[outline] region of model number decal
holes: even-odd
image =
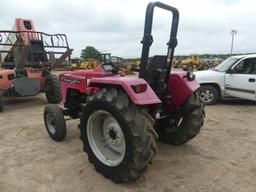
[[[70,79],[64,78],[63,81],[68,83],[75,84],[79,84],[82,82],[80,80],[74,79]]]

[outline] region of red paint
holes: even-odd
[[[45,77],[42,76],[42,71],[32,71],[28,70],[27,73],[27,77],[30,78],[36,78],[40,80],[40,85],[41,89],[44,89],[45,87]]]
[[[101,87],[106,85],[116,87],[114,86],[119,86],[123,88],[133,102],[138,105],[148,105],[155,106],[162,103],[162,102],[155,93],[145,80],[134,76],[130,76],[122,77],[121,74],[114,75],[110,72],[105,72],[100,66],[94,70],[80,70],[71,72],[67,72],[60,75],[60,79],[61,83],[63,100],[65,104],[68,89],[73,89],[78,90],[81,94],[91,95],[95,92],[100,91]],[[164,105],[170,113],[174,111],[172,101],[175,101],[176,106],[179,107],[199,88],[199,84],[195,81],[189,81],[187,77],[187,73],[183,71],[173,71],[169,80],[168,88],[170,93],[170,95],[167,99],[163,100]],[[133,90],[132,86],[140,85],[138,84],[144,84],[148,86],[145,92],[137,93]]]
[[[177,107],[180,107],[196,90],[200,87],[198,83],[194,80],[193,81],[189,81],[187,77],[187,73],[184,71],[172,71],[171,73],[171,77],[169,80],[169,84],[168,86],[171,97],[167,101],[167,108],[169,112],[170,112],[174,111],[173,107],[171,103],[171,98],[174,102],[175,101]]]
[[[90,87],[91,85],[95,86],[104,84],[111,85],[120,85],[125,91],[133,102],[134,103],[138,105],[161,104],[161,101],[157,96],[150,86],[147,83],[144,79],[139,78],[135,76],[123,77],[117,76],[113,76],[115,77],[96,78],[92,78],[90,82]],[[139,84],[147,84],[147,89],[145,92],[139,93],[135,93],[133,89],[132,88],[133,85],[137,85]]]
[[[60,75],[62,94],[64,103],[65,103],[68,89],[76,89],[82,93],[87,94],[85,89],[93,87],[94,89],[103,85],[121,86],[127,93],[131,99],[134,103],[140,105],[157,104],[162,103],[148,84],[147,89],[144,93],[135,93],[131,86],[141,84],[147,84],[147,82],[143,79],[138,78],[135,76],[126,77],[122,77],[120,73],[114,76],[111,72],[105,72],[100,66],[94,70],[81,70],[70,72],[64,73]],[[71,80],[78,80],[81,82],[77,84]]]
[[[1,74],[2,78],[0,78],[0,90],[2,90],[6,91],[11,88],[15,80],[16,79],[10,80],[8,79],[8,75],[12,74],[16,76],[16,71],[14,70],[2,69],[4,70],[0,70],[0,76]],[[45,85],[45,77],[42,77],[42,71],[33,71],[27,70],[27,78],[36,78],[40,80],[40,85],[41,89],[44,89]]]
[[[13,84],[13,80],[8,80],[8,75],[14,74],[13,75],[17,74],[15,72],[15,70],[0,70],[0,77],[1,75],[0,82],[0,90],[3,91],[8,90],[12,85]]]
[[[75,89],[84,94],[86,94],[86,88],[88,88],[88,85],[87,85],[92,77],[103,77],[112,76],[114,75],[110,72],[106,73],[101,67],[99,67],[94,70],[79,70],[70,72],[66,72],[60,75],[59,80],[60,78],[61,86],[62,98],[65,103],[68,89]],[[77,80],[81,81],[80,82],[80,84],[77,84],[64,81],[64,79]]]
[[[33,21],[30,19],[16,18],[15,23],[15,27],[14,25],[15,30],[20,31],[28,31],[35,32],[35,27]],[[37,40],[37,38],[36,33],[31,33],[23,32],[25,33],[20,33],[20,36],[22,40],[25,43],[23,44],[27,44],[31,41],[29,40]],[[30,23],[31,27],[31,29],[27,29],[25,25],[24,26],[24,22]]]

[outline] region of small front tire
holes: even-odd
[[[64,115],[61,109],[58,105],[52,104],[50,104],[46,106],[44,110],[44,120],[46,129],[50,137],[55,141],[61,141],[65,138],[66,134],[66,121],[65,123]]]

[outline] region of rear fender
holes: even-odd
[[[175,102],[176,107],[180,107],[193,93],[201,86],[194,80],[190,81],[187,77],[187,73],[184,71],[173,71],[170,76],[168,86],[170,94],[171,95],[170,98],[172,101],[168,102],[170,104],[167,104],[168,111],[170,112],[174,111],[172,102]]]
[[[150,105],[159,104],[162,102],[161,101],[154,92],[144,79],[139,78],[135,77],[120,77],[116,76],[114,77],[94,78],[91,79],[89,83],[89,87],[97,87],[116,86],[121,86],[128,95],[134,104],[139,105]],[[147,88],[145,92],[139,93],[135,93],[135,92],[132,88],[133,85],[137,85],[139,84],[147,84]]]

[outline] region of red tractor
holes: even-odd
[[[45,92],[48,102],[53,103],[59,103],[61,100],[61,93],[59,80],[55,75],[51,74],[52,67],[58,67],[64,62],[67,57],[69,58],[72,51],[68,45],[67,39],[65,34],[56,34],[52,35],[41,32],[36,32],[32,20],[24,19],[16,19],[13,31],[0,31],[0,62],[1,66],[0,75],[0,112],[3,111],[3,97],[21,97],[37,95],[41,92]],[[55,58],[55,55],[59,55],[59,58]]]
[[[148,5],[146,13],[142,52],[139,77],[133,76],[123,76],[121,72],[111,63],[105,63],[94,70],[87,70],[75,71],[62,74],[60,76],[64,108],[60,108],[56,105],[51,104],[46,106],[44,112],[44,119],[46,128],[49,135],[54,141],[60,141],[64,139],[66,135],[66,125],[64,116],[68,116],[74,119],[80,118],[80,124],[79,126],[81,134],[80,138],[83,143],[83,149],[87,153],[89,161],[93,164],[98,172],[118,183],[135,181],[141,176],[157,151],[156,140],[176,145],[181,145],[195,137],[199,133],[204,121],[204,106],[199,97],[198,93],[199,85],[195,80],[195,76],[190,72],[178,71],[172,71],[170,74],[174,50],[177,44],[176,38],[179,18],[179,13],[177,9],[159,2],[155,2]],[[149,58],[149,52],[153,39],[151,33],[152,28],[153,12],[155,7],[161,8],[173,12],[170,39],[168,43],[168,51],[167,56],[156,56]]]

